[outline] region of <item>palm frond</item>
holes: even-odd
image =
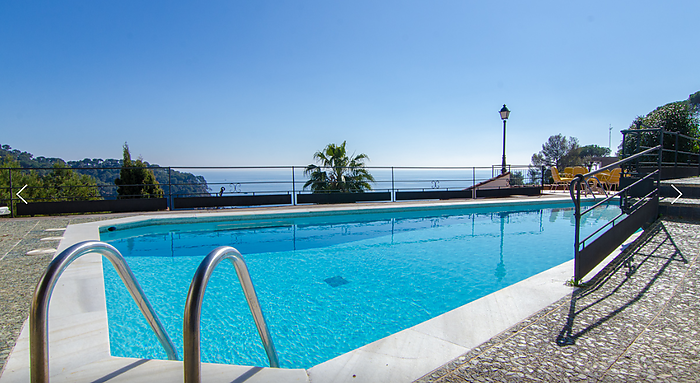
[[[315,153],[313,158],[320,165],[310,164],[305,168],[304,173],[310,179],[304,184],[304,188],[310,187],[314,193],[321,192],[337,191],[344,192],[363,192],[367,190],[373,190],[369,182],[376,182],[373,176],[364,167],[364,162],[370,158],[364,154],[355,155],[353,152],[352,159],[348,157],[346,149],[346,141],[339,145],[329,144],[323,150]]]

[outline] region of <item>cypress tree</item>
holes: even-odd
[[[128,145],[125,141],[123,148],[123,160],[119,178],[115,179],[114,183],[118,186],[117,191],[118,199],[141,198],[158,198],[163,197],[164,193],[155,177],[154,173],[148,169],[142,159],[132,160]]]

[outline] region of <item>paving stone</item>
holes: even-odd
[[[675,219],[665,219],[659,221],[625,251],[617,263],[606,268],[603,274],[593,285],[574,291],[571,296],[564,298],[415,382],[520,381],[608,382],[631,381],[653,382],[700,381],[700,287],[696,282],[700,276],[698,253],[700,246],[700,222]],[[627,274],[628,268],[623,262],[630,258],[637,269],[631,274]]]
[[[0,303],[0,369],[0,373],[4,367],[5,362],[19,335],[22,326],[29,314],[30,304],[37,282],[51,260],[55,254],[25,255],[29,251],[47,247],[46,241],[41,241],[41,238],[62,235],[62,232],[49,233],[44,230],[51,228],[65,227],[72,223],[74,224],[128,216],[124,214],[111,214],[109,215],[63,216],[59,217],[17,218],[12,219],[6,218],[0,219]]]

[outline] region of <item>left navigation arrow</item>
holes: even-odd
[[[23,188],[22,186],[22,190],[21,188],[16,194],[18,198],[19,197],[25,204],[28,204],[27,201],[19,194],[29,185],[25,184]]]

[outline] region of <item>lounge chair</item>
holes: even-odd
[[[598,181],[600,187],[605,187],[606,183],[609,179],[611,175],[611,172],[606,170],[599,173],[594,176]]]
[[[580,166],[576,166],[573,168],[572,177],[574,177],[578,174],[584,174],[588,173],[588,169],[584,167]]]
[[[610,176],[610,172],[606,171],[603,171],[593,176],[588,179],[588,184],[593,188],[598,188],[605,189],[607,180],[608,180]]]
[[[602,171],[595,176],[599,181],[603,186],[607,181],[609,178],[611,174],[609,171]]]
[[[550,189],[551,191],[556,186],[563,185],[561,184],[567,185],[574,179],[570,177],[560,177],[557,168],[553,166],[552,168],[551,166],[551,171],[552,177],[554,181]]]
[[[621,168],[614,168],[605,182],[605,186],[607,186],[608,190],[613,190],[614,186],[615,190],[619,189],[619,182],[620,178]]]
[[[573,171],[573,167],[565,167],[564,171],[562,172],[561,176],[565,177],[572,178],[574,174]]]

